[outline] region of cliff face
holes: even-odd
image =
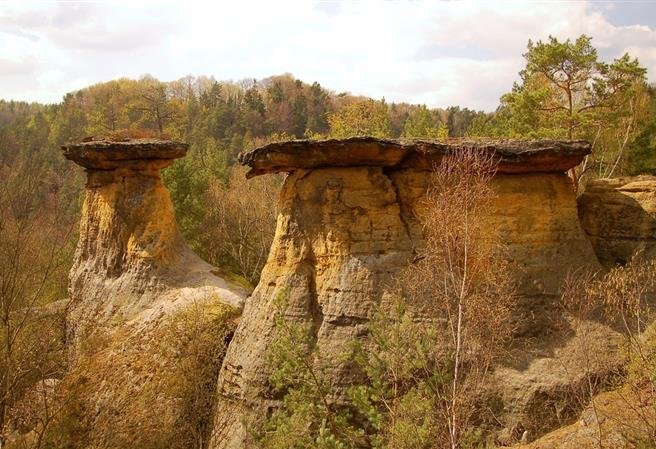
[[[607,267],[626,263],[639,250],[645,257],[656,258],[656,176],[641,176],[633,178],[598,179],[589,183],[578,201],[581,222],[592,243],[599,260]]]
[[[64,156],[87,169],[87,181],[80,225],[80,235],[70,276],[71,308],[66,319],[73,367],[61,383],[74,398],[66,406],[55,447],[91,448],[156,447],[184,448],[204,438],[213,403],[205,400],[215,388],[218,371],[227,342],[234,328],[234,319],[248,293],[244,289],[215,274],[216,269],[202,260],[188,248],[178,231],[169,193],[161,179],[160,170],[186,154],[187,146],[176,142],[138,139],[122,141],[95,140],[63,147]]]
[[[277,229],[269,258],[257,287],[246,303],[242,317],[221,369],[218,390],[218,402],[211,448],[244,448],[249,424],[263,418],[269,408],[278,403],[268,382],[267,352],[273,338],[277,296],[284,295],[287,299],[283,314],[290,321],[311,324],[319,351],[335,356],[331,382],[342,392],[353,380],[352,368],[338,357],[346,343],[366,334],[370,312],[391,290],[391,282],[412,256],[415,248],[422,244],[421,230],[414,211],[427,186],[431,168],[445,153],[466,146],[493,153],[500,162],[493,184],[498,194],[490,225],[497,229],[508,248],[508,258],[517,266],[516,275],[522,297],[525,336],[540,338],[527,363],[520,367],[505,367],[504,378],[515,378],[515,385],[500,390],[508,412],[516,417],[524,413],[536,394],[546,392],[561,380],[539,374],[545,367],[531,363],[541,357],[553,356],[553,343],[549,334],[549,316],[554,310],[553,300],[569,270],[586,265],[597,266],[594,253],[578,222],[575,196],[570,182],[563,172],[580,161],[589,150],[587,144],[544,141],[457,142],[445,144],[355,138],[342,141],[307,142],[301,141],[270,145],[241,156],[241,161],[251,167],[251,175],[283,171],[290,173],[280,193]]]

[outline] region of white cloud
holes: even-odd
[[[644,25],[614,26],[608,19],[622,5],[594,4],[583,2],[442,2],[432,1],[400,2],[359,2],[156,2],[146,1],[87,3],[0,3],[0,98],[58,101],[65,92],[90,84],[122,76],[137,77],[146,73],[168,81],[188,74],[212,75],[219,79],[260,78],[289,71],[306,82],[318,81],[327,88],[396,101],[420,102],[433,106],[459,105],[490,110],[496,107],[500,95],[509,90],[523,64],[522,56],[528,39],[545,39],[550,33],[561,38],[575,38],[582,33],[590,34],[603,57],[618,57],[625,51],[639,57],[653,77],[656,72],[656,31]]]

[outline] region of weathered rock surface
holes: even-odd
[[[599,260],[607,267],[626,263],[637,251],[641,251],[645,257],[656,258],[656,176],[639,176],[631,178],[598,179],[590,182],[578,200],[581,222],[592,243]]]
[[[242,153],[238,158],[241,163],[250,167],[249,177],[276,172],[289,172],[298,169],[311,169],[330,166],[335,167],[370,166],[401,168],[430,169],[448,152],[460,148],[474,148],[480,151],[493,153],[498,158],[498,173],[563,172],[580,163],[585,155],[591,151],[590,144],[584,141],[526,140],[477,140],[453,139],[445,141],[423,140],[395,140],[370,137],[353,137],[348,139],[314,140],[301,140],[273,143],[246,153]]]
[[[432,164],[446,152],[469,145],[484,151],[492,151],[500,160],[500,169],[493,182],[498,195],[490,226],[495,227],[508,247],[508,257],[518,268],[516,275],[524,299],[527,337],[537,337],[525,366],[507,367],[506,373],[520,379],[521,373],[533,367],[531,383],[542,372],[543,389],[558,388],[563,384],[556,374],[543,372],[553,365],[531,363],[537,358],[556,358],[553,339],[548,335],[549,319],[560,284],[570,270],[581,266],[597,264],[593,251],[578,222],[575,196],[571,182],[563,172],[579,162],[589,150],[588,144],[545,141],[471,143],[462,141],[444,144],[429,142],[401,142],[364,138],[339,141],[310,142],[300,141],[270,145],[240,156],[240,160],[251,167],[251,175],[283,171],[290,172],[280,194],[278,222],[273,245],[259,284],[246,303],[243,315],[221,369],[218,391],[219,398],[211,448],[245,448],[249,424],[261,419],[277,401],[268,382],[267,350],[274,336],[274,319],[277,296],[284,295],[287,299],[284,315],[291,321],[312,324],[318,350],[336,357],[331,380],[342,392],[353,380],[352,368],[339,358],[343,346],[356,337],[365,335],[371,310],[391,291],[391,280],[404,267],[422,241],[421,228],[414,215],[415,206],[426,190]],[[522,385],[512,384],[502,394],[509,404],[532,403]]]
[[[57,447],[106,448],[141,447],[183,448],[204,438],[213,401],[201,402],[207,397],[206,389],[214,390],[226,343],[234,328],[234,319],[249,292],[219,275],[217,269],[202,260],[187,247],[178,230],[169,193],[161,179],[160,170],[186,154],[187,146],[177,142],[136,139],[121,142],[98,140],[63,146],[64,156],[86,168],[87,181],[81,219],[79,240],[70,274],[70,308],[67,321],[73,368],[62,382],[75,400],[68,402],[64,423],[71,418],[75,424],[73,432],[64,428],[55,434],[64,440],[53,443]]]
[[[74,331],[88,322],[118,317],[143,320],[188,302],[215,296],[223,303],[240,308],[246,293],[243,289],[216,275],[216,269],[202,260],[187,247],[177,228],[173,206],[168,191],[162,182],[160,170],[186,153],[186,145],[176,142],[137,139],[119,142],[101,140],[63,146],[64,156],[85,167],[87,172],[87,181],[80,225],[80,235],[70,276],[70,295],[73,305],[70,330]]]
[[[653,423],[656,418],[654,411],[654,404],[644,399],[650,394],[642,396],[628,388],[622,388],[617,390],[601,393],[594,398],[594,406],[590,405],[583,411],[575,422],[554,431],[527,445],[515,446],[519,449],[597,449],[602,448],[625,449],[633,449],[643,447],[649,447],[650,442],[653,438],[646,423]]]
[[[81,143],[64,145],[62,149],[65,157],[83,167],[93,170],[110,170],[118,168],[150,169],[167,167],[176,159],[184,156],[187,151],[187,145],[179,142],[153,139],[135,139],[111,140],[90,138]]]

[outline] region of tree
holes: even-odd
[[[300,138],[305,135],[308,120],[307,111],[307,101],[304,93],[303,92],[303,84],[300,80],[296,80],[295,86],[296,88],[296,96],[292,108],[292,127],[291,132],[295,137]]]
[[[511,317],[515,302],[515,296],[508,265],[501,257],[498,238],[485,224],[491,210],[494,193],[490,184],[496,166],[491,156],[479,153],[472,149],[466,149],[445,157],[432,175],[426,196],[418,214],[423,225],[425,244],[401,278],[403,293],[409,304],[419,304],[428,316],[440,343],[433,366],[441,368],[430,376],[442,376],[446,368],[446,388],[438,386],[430,391],[431,409],[440,433],[435,437],[453,449],[460,448],[470,432],[470,421],[476,409],[474,398],[481,397],[483,384],[493,362],[501,355],[512,333]]]
[[[163,136],[166,125],[177,117],[177,112],[168,100],[166,92],[166,85],[153,78],[147,77],[142,80],[139,90],[139,97],[136,103],[131,106],[131,109],[145,114],[149,118],[152,128],[156,129],[160,136]]]
[[[634,175],[643,174],[647,174],[656,175],[656,86],[652,85],[649,89],[650,101],[650,109],[649,118],[647,122],[631,144],[629,151],[628,164],[629,162],[629,173]]]
[[[9,430],[9,419],[15,406],[20,403],[31,387],[43,380],[60,377],[64,368],[63,330],[58,319],[51,319],[56,313],[45,313],[43,309],[65,296],[65,290],[68,267],[71,259],[71,246],[70,234],[72,224],[64,214],[65,208],[59,206],[59,194],[42,188],[49,185],[44,163],[35,158],[28,162],[22,158],[11,167],[0,166],[0,174],[5,181],[0,186],[0,448],[4,447]],[[40,428],[39,440],[46,428]]]
[[[280,186],[280,178],[274,176],[258,177],[247,181],[244,168],[233,167],[227,180],[212,179],[208,184],[206,194],[200,197],[203,204],[203,214],[201,231],[197,238],[200,254],[215,265],[228,268],[234,273],[245,278],[251,285],[256,285],[269,253],[276,225],[276,200]]]
[[[627,53],[610,64],[599,61],[596,49],[592,46],[590,37],[582,35],[573,42],[568,39],[562,43],[552,35],[547,42],[529,40],[527,51],[524,55],[526,66],[520,73],[521,83],[514,85],[512,91],[501,98],[501,108],[509,110],[507,132],[512,136],[545,137],[590,140],[594,146],[594,157],[580,169],[571,173],[576,180],[585,170],[595,166],[603,177],[615,173],[620,162],[625,155],[625,148],[637,131],[637,122],[642,119],[645,109],[645,81],[646,69],[641,67],[637,59],[631,59]]]
[[[328,120],[330,127],[330,136],[334,138],[343,138],[355,136],[370,136],[382,138],[391,136],[391,129],[387,106],[383,100],[379,102],[372,100],[360,100],[347,105],[342,109],[328,116]]]
[[[334,400],[335,387],[327,374],[333,361],[316,350],[311,324],[290,322],[285,319],[282,312],[286,308],[287,293],[283,292],[275,298],[277,309],[275,320],[275,337],[267,353],[270,366],[274,367],[269,379],[274,393],[283,395],[283,405],[274,411],[268,419],[251,430],[255,437],[255,447],[266,449],[356,449],[362,446],[364,433],[353,421],[348,408]]]
[[[617,266],[604,273],[581,273],[568,279],[564,286],[562,298],[563,309],[570,316],[579,334],[584,322],[601,317],[620,331],[624,339],[623,349],[628,360],[623,377],[624,382],[615,392],[619,405],[603,410],[594,395],[601,389],[593,381],[596,375],[586,367],[587,399],[595,416],[598,447],[614,447],[614,435],[604,434],[603,420],[616,422],[623,433],[643,441],[645,447],[653,447],[656,443],[656,423],[653,406],[656,396],[656,326],[654,322],[654,299],[656,295],[656,260],[646,258],[643,253],[637,252],[625,266]],[[584,338],[582,350],[586,357],[600,350],[597,341],[587,342]]]
[[[405,121],[403,133],[403,137],[412,138],[422,138],[444,139],[449,137],[449,128],[443,123],[437,122],[433,117],[430,110],[424,105],[422,105],[411,113]]]
[[[327,114],[330,107],[329,98],[329,94],[323,89],[319,83],[315,82],[309,87],[309,96],[307,128],[309,133],[318,134],[326,133],[328,130]]]

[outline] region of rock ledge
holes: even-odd
[[[144,166],[144,161],[149,162],[148,166],[153,165],[157,168],[162,168],[171,164],[173,160],[185,156],[188,148],[187,144],[175,141],[154,139],[133,139],[113,140],[102,138],[97,139],[92,138],[80,143],[70,143],[62,146],[63,153],[66,158],[88,169],[101,170],[110,170],[118,168],[140,168]]]
[[[371,137],[353,137],[348,139],[311,140],[297,140],[273,143],[239,155],[239,162],[250,167],[248,177],[277,172],[291,172],[297,169],[309,169],[327,167],[380,166],[384,167],[429,169],[446,154],[459,149],[470,148],[494,154],[499,160],[498,171],[504,173],[563,172],[579,164],[591,150],[590,144],[584,141],[532,140],[484,140],[462,139],[434,140],[402,140],[382,139]]]

